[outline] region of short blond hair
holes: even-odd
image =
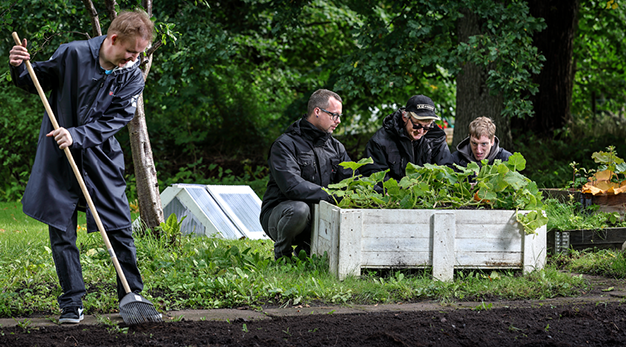
[[[469,124],[469,132],[470,136],[475,138],[479,138],[485,134],[490,140],[494,138],[496,130],[496,126],[493,122],[489,117],[478,117]]]
[[[109,37],[114,34],[117,34],[122,40],[130,37],[139,36],[143,39],[151,42],[153,38],[154,25],[147,13],[139,8],[133,11],[123,11],[112,21],[107,31],[107,36]]]

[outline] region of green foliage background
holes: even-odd
[[[266,178],[265,157],[271,142],[293,121],[304,114],[309,94],[319,87],[337,90],[344,98],[344,116],[336,136],[346,144],[352,159],[358,160],[365,144],[384,116],[403,104],[410,95],[421,93],[431,96],[437,103],[442,115],[453,122],[456,108],[455,75],[465,61],[491,66],[490,87],[508,93],[506,114],[523,116],[531,113],[522,91],[534,92],[529,74],[539,68],[540,56],[533,50],[530,34],[542,28],[541,21],[528,16],[527,3],[517,0],[500,2],[470,1],[379,1],[375,3],[359,1],[311,1],[263,0],[207,1],[157,0],[153,6],[159,37],[164,34],[166,24],[175,37],[157,50],[144,94],[149,132],[162,188],[174,182],[209,182],[232,176],[230,182],[241,184],[253,182],[258,193],[262,192]],[[571,172],[567,163],[572,161],[592,165],[591,153],[615,144],[618,155],[624,155],[623,104],[625,100],[623,50],[626,44],[622,28],[625,17],[624,6],[607,7],[607,1],[582,0],[578,36],[575,41],[576,79],[572,107],[574,112],[572,125],[556,134],[557,140],[538,139],[520,129],[514,133],[516,147],[508,150],[521,152],[528,160],[525,175],[542,186],[565,186]],[[0,142],[0,200],[15,201],[21,197],[32,163],[43,110],[36,95],[29,95],[12,86],[8,72],[8,52],[13,44],[11,36],[13,30],[27,40],[34,60],[45,60],[61,43],[85,38],[92,33],[89,18],[81,1],[0,0],[0,122],[5,126]],[[475,37],[466,45],[457,45],[454,21],[466,6],[486,19],[488,36]],[[129,197],[134,197],[134,177],[127,130],[122,130],[117,136],[126,152]],[[109,25],[102,1],[95,1],[103,29]],[[132,8],[140,3],[136,0],[117,1],[120,8]]]

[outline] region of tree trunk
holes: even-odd
[[[544,18],[547,25],[546,29],[535,34],[533,38],[533,43],[546,58],[543,68],[538,75],[533,76],[533,81],[539,85],[539,92],[529,98],[533,103],[534,117],[527,119],[514,119],[512,126],[525,132],[530,132],[543,137],[552,137],[554,131],[567,125],[570,119],[570,109],[572,97],[573,81],[573,43],[578,23],[578,14],[580,6],[580,0],[528,0],[531,16]]]
[[[509,119],[501,115],[504,105],[504,97],[500,94],[492,95],[486,83],[488,69],[471,63],[466,63],[462,71],[456,78],[457,87],[456,100],[456,113],[452,146],[454,147],[469,135],[469,123],[479,116],[485,116],[491,118],[496,125],[496,135],[500,141],[500,146],[511,151],[513,146]],[[460,42],[468,42],[469,37],[480,34],[479,18],[473,12],[463,11],[464,17],[460,18],[457,24],[457,33]]]
[[[160,195],[156,169],[154,162],[145,119],[144,100],[142,94],[137,101],[137,108],[135,116],[132,121],[128,124],[133,160],[137,190],[139,207],[141,219],[146,227],[151,229],[159,225],[164,222],[164,218]]]
[[[145,113],[143,93],[137,101],[137,108],[135,116],[128,126],[129,127],[131,147],[132,151],[140,214],[141,219],[146,227],[152,229],[164,222],[163,208],[161,202],[156,170],[155,166],[145,118]],[[154,47],[147,48],[150,53],[142,59],[141,68],[145,82],[151,67]],[[150,17],[152,14],[152,0],[145,0],[141,3]]]

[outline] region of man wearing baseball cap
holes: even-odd
[[[435,105],[429,97],[422,95],[414,95],[408,101],[405,107],[396,111],[385,118],[382,126],[367,143],[364,157],[372,157],[374,163],[360,168],[360,172],[366,177],[373,173],[390,169],[386,178],[392,178],[399,180],[405,176],[405,169],[409,162],[420,166],[424,164],[452,165],[453,161],[452,155],[447,145],[445,132],[434,123],[441,118],[435,112]]]

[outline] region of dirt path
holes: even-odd
[[[0,346],[479,346],[626,346],[626,281],[585,275],[590,282],[592,290],[576,298],[560,298],[537,301],[460,302],[444,306],[432,302],[386,305],[339,307],[324,306],[312,307],[267,308],[260,312],[245,309],[168,312],[164,323],[131,326],[98,324],[95,317],[89,317],[84,324],[76,326],[59,326],[44,318],[32,317],[27,325],[24,319],[0,320]],[[111,317],[118,324],[120,317]]]

